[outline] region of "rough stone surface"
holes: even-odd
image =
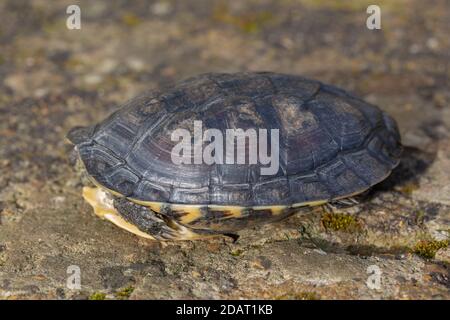
[[[450,40],[448,33],[450,6],[447,0],[419,1],[378,1],[382,11],[382,30],[370,31],[365,26],[367,1],[344,3],[326,0],[280,1],[159,1],[79,1],[82,12],[82,30],[68,30],[65,25],[67,1],[10,1],[0,2],[0,299],[87,299],[95,293],[105,293],[108,300],[123,297],[123,290],[131,287],[129,299],[195,298],[360,299],[397,298],[450,299],[449,249],[441,249],[433,259],[425,259],[414,253],[414,246],[421,240],[445,240],[449,238],[450,195]],[[70,164],[70,148],[63,137],[71,126],[92,124],[102,119],[124,101],[149,88],[159,88],[170,82],[204,72],[264,70],[299,74],[343,87],[378,105],[397,119],[406,147],[401,164],[391,177],[376,187],[359,206],[343,210],[336,218],[349,216],[356,227],[345,231],[324,226],[321,222],[325,212],[320,208],[275,224],[245,230],[236,244],[221,238],[215,240],[162,244],[141,239],[95,217],[80,195],[82,183]],[[67,267],[77,265],[81,271],[81,289],[67,288]],[[374,265],[382,272],[379,289],[366,284],[372,280],[367,268]]]

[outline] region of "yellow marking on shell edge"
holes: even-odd
[[[238,218],[242,216],[242,212],[245,208],[246,207],[236,206],[214,205],[208,205],[208,208],[213,211],[222,211],[227,212],[230,214],[225,218]]]
[[[183,206],[185,212],[188,212],[185,219],[191,222],[200,217],[197,213],[197,208],[206,207],[211,210],[220,211],[227,211],[231,213],[230,217],[242,217],[242,211],[247,207],[237,206],[213,205],[183,205],[171,204],[172,207],[179,206]],[[331,200],[319,200],[317,201],[313,201],[293,204],[290,206],[260,206],[250,207],[250,209],[259,210],[270,209],[274,215],[281,214],[284,208],[296,208],[308,206],[319,206],[327,203]],[[145,201],[127,197],[127,199],[137,204],[149,207],[152,210],[158,213],[161,213],[161,208],[164,202]],[[99,183],[92,177],[88,175],[89,178],[93,184],[99,188],[107,191],[116,196],[123,197],[123,195],[113,190],[107,188]],[[337,200],[354,196],[355,196],[364,192],[369,188],[367,188],[360,191],[334,199]],[[391,171],[389,171],[384,178],[379,181],[381,181],[390,175]]]
[[[141,231],[135,226],[131,224],[125,220],[118,214],[116,210],[108,199],[106,194],[101,188],[97,188],[83,187],[82,193],[83,197],[93,208],[96,215],[111,222],[117,226],[130,232],[141,237],[148,238],[146,239],[156,240],[155,238],[148,234]]]
[[[197,205],[171,205],[171,209],[175,212],[182,212],[187,213],[181,217],[180,218],[180,222],[186,224],[190,223],[198,219],[202,216],[201,210],[201,206]]]
[[[181,207],[183,211],[188,212],[188,216],[193,215],[186,219],[191,222],[201,217],[201,213],[197,213],[197,208],[198,210],[202,207],[208,207],[208,209],[215,211],[226,211],[230,213],[229,217],[237,218],[242,216],[242,211],[247,207],[239,206],[213,205],[199,205],[177,204],[171,204],[173,208]],[[258,206],[250,207],[250,209],[257,210],[263,210],[267,209],[272,210],[273,214],[276,215],[281,213],[283,209],[288,207],[295,208],[309,206],[320,206],[330,201],[328,200],[320,200],[314,201],[293,204],[290,206],[279,206],[275,205],[271,206]],[[158,213],[161,213],[161,208],[164,203],[162,202],[148,201],[140,200],[129,197],[127,199],[137,204],[148,207],[152,210]],[[94,185],[101,189],[105,190],[118,197],[124,197],[120,193],[105,187],[96,181],[93,177],[89,176],[90,179]],[[365,191],[365,190],[353,194],[355,195]],[[345,198],[354,195],[349,195],[341,198]]]
[[[319,201],[315,201],[300,203],[293,204],[292,207],[294,208],[308,206],[317,206],[322,205],[328,202],[328,200],[321,200]]]
[[[152,210],[159,213],[161,212],[161,208],[163,203],[159,202],[155,202],[145,201],[140,200],[131,198],[126,198],[133,202],[140,205],[148,207]]]
[[[248,207],[238,206],[214,205],[199,205],[177,204],[172,204],[172,210],[188,212],[188,215],[185,216],[189,223],[201,217],[200,208],[205,207],[213,211],[226,211],[231,213],[230,217],[242,217],[242,211]],[[283,210],[289,207],[295,208],[309,206],[320,206],[330,201],[328,200],[320,200],[314,201],[300,203],[296,203],[290,206],[279,206],[275,205],[271,206],[255,206],[250,208],[254,210],[272,210],[273,214],[277,215],[283,212]],[[128,197],[127,199],[137,204],[145,206],[156,212],[161,213],[161,208],[164,203],[163,202],[145,201]],[[91,178],[91,180],[97,187],[105,190],[116,196],[122,197],[124,196],[117,192],[107,188],[98,183],[95,179]],[[187,218],[187,216],[191,216],[193,217]]]
[[[299,203],[296,203],[290,206],[280,205],[257,206],[251,207],[237,206],[215,205],[200,205],[178,204],[173,204],[169,203],[172,209],[176,211],[181,211],[188,212],[188,215],[192,214],[200,217],[202,213],[197,213],[202,207],[206,207],[212,211],[226,211],[230,213],[230,217],[242,217],[242,212],[245,208],[256,210],[271,210],[275,216],[276,215],[282,213],[284,209],[291,208],[295,208],[309,206],[317,206],[322,205],[330,201],[327,200],[318,200],[320,201],[315,201]],[[149,207],[154,211],[160,213],[161,207],[164,203],[160,202],[144,201],[131,198],[127,198],[131,201],[138,204]],[[193,219],[189,221],[196,220]]]
[[[255,210],[270,210],[273,215],[279,215],[283,213],[288,207],[289,206],[260,206],[252,208]]]

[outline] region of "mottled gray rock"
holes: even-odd
[[[412,192],[413,198],[420,200],[438,203],[450,206],[450,170],[449,172],[450,164],[450,139],[447,139],[440,141],[435,160],[424,175],[420,177],[419,183],[420,187]]]

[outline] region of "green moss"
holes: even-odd
[[[359,231],[361,229],[361,225],[359,221],[353,216],[347,214],[339,213],[326,213],[321,217],[321,222],[325,229],[330,230],[336,231],[351,232]]]
[[[241,249],[235,249],[237,250],[233,250],[229,253],[233,256],[240,256],[243,252],[243,250]]]
[[[426,215],[424,211],[417,211],[415,214],[414,221],[416,224],[417,225],[423,225],[424,221]]]
[[[275,297],[275,300],[319,300],[319,298],[316,293],[312,292],[298,292],[296,293],[287,293],[280,296]]]
[[[270,21],[272,18],[272,14],[269,12],[261,12],[252,16],[244,18],[239,25],[242,30],[248,33],[250,33],[259,32],[266,22]]]
[[[369,244],[365,245],[361,244],[352,244],[346,247],[347,252],[352,255],[366,256],[381,255],[399,255],[406,254],[410,252],[410,248],[406,246],[396,245],[385,247],[381,247]]]
[[[106,296],[106,294],[100,292],[96,292],[92,294],[91,294],[88,299],[91,300],[105,300]]]
[[[66,26],[66,20],[62,19],[55,19],[51,20],[45,20],[42,24],[42,30],[47,34],[53,34],[59,32],[59,31],[67,29]]]
[[[140,18],[134,14],[132,13],[125,13],[121,18],[122,22],[126,25],[130,27],[134,27],[138,25],[142,22]]]
[[[128,299],[134,290],[134,287],[130,286],[129,286],[115,293],[116,298],[121,299]]]
[[[419,188],[418,184],[414,183],[408,183],[404,185],[400,188],[400,190],[401,192],[407,195],[411,195],[413,192]]]
[[[414,247],[413,252],[419,256],[426,259],[430,259],[434,258],[438,250],[445,248],[447,248],[449,244],[448,240],[443,240],[439,241],[435,240],[420,240]]]
[[[237,27],[243,31],[247,33],[255,33],[260,31],[264,25],[273,19],[273,14],[269,11],[264,11],[254,12],[237,15],[231,13],[228,7],[225,3],[221,3],[215,7],[213,13],[213,19],[217,21],[221,22]]]

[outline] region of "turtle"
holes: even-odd
[[[73,127],[66,136],[73,145],[78,164],[91,182],[83,187],[82,196],[93,207],[95,214],[139,236],[154,240],[192,240],[224,235],[238,238],[239,230],[263,223],[277,221],[315,206],[354,203],[353,199],[387,178],[399,163],[402,151],[401,137],[395,120],[377,107],[337,87],[315,80],[296,75],[267,72],[241,72],[237,73],[211,73],[201,74],[157,90],[150,90],[125,103],[103,121],[95,125]],[[216,137],[192,143],[204,152],[208,143],[217,142],[232,130],[243,132],[244,144],[233,144],[235,136],[227,140],[231,146],[226,152],[217,147],[210,153],[214,161],[192,161],[197,156],[187,148],[193,137],[188,135],[186,149],[179,153],[183,162],[174,162],[173,153],[180,140],[173,140],[173,133],[177,130],[202,138],[194,128],[199,121],[205,131],[214,130]],[[263,168],[267,168],[267,161],[257,157],[257,161],[250,161],[250,155],[239,162],[234,159],[244,152],[255,152],[251,145],[252,132],[266,133],[266,152],[278,153],[278,164],[272,172],[263,174]],[[269,138],[278,137],[274,145],[268,143]],[[262,143],[257,149],[264,150]]]

